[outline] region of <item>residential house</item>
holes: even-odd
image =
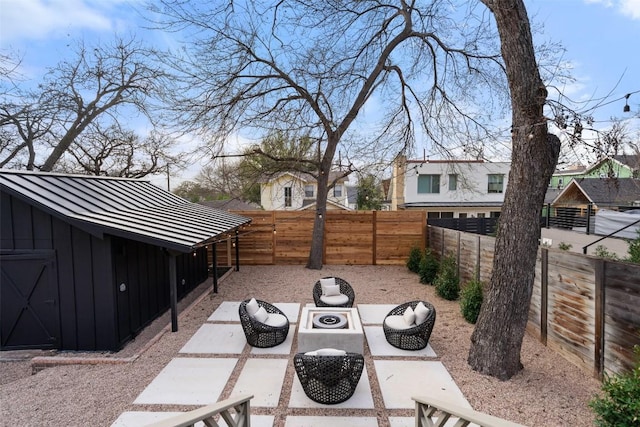
[[[549,188],[553,188],[562,190],[572,179],[585,178],[640,178],[640,154],[629,155],[627,154],[620,154],[603,158],[592,165],[587,167],[578,165],[562,170],[556,170],[553,175],[550,181]]]
[[[261,205],[264,210],[300,210],[311,209],[315,205],[317,194],[317,180],[311,174],[296,172],[284,172],[263,180],[260,182],[261,200]],[[327,209],[339,209],[350,210],[348,197],[347,186],[348,178],[343,176],[342,172],[331,172],[329,178],[329,182],[337,181],[333,188],[330,189],[327,200]]]
[[[399,156],[394,165],[391,187],[391,210],[416,209],[426,210],[428,218],[498,217],[504,200],[504,193],[507,187],[510,162],[487,162],[480,160],[408,160],[403,156]]]
[[[551,210],[550,224],[555,227],[579,230],[589,228],[589,232],[593,232],[594,221],[592,217],[596,216],[599,211],[625,211],[640,208],[640,179],[628,178],[578,178],[573,180],[550,202]]]

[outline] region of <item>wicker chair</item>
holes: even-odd
[[[322,294],[322,289],[320,279],[316,282],[313,288],[313,296],[316,307],[352,307],[354,302],[355,296],[354,291],[352,287],[348,282],[341,278],[335,277],[335,281],[337,285],[339,285],[341,294],[345,295],[348,299],[347,303],[333,305],[325,302],[321,300]],[[332,278],[330,277],[325,277],[324,279]]]
[[[364,365],[364,359],[361,354],[348,352],[344,355],[328,356],[307,355],[303,353],[297,353],[294,357],[294,366],[298,377],[305,393],[313,401],[324,404],[337,404],[348,400],[354,393],[361,376]]]
[[[241,324],[248,343],[252,346],[262,348],[273,347],[280,344],[285,341],[289,331],[289,322],[284,313],[276,307],[262,300],[256,300],[259,306],[264,308],[267,313],[272,314],[277,314],[283,316],[287,323],[280,326],[272,326],[268,324],[260,322],[247,312],[247,305],[250,300],[246,300],[240,303],[239,310],[239,315]]]
[[[390,316],[402,316],[408,307],[415,309],[420,300],[407,302],[400,305],[391,310],[387,315],[383,324],[383,328],[386,340],[395,347],[405,350],[420,350],[427,346],[436,318],[436,311],[432,304],[422,301],[429,311],[425,320],[421,324],[403,329],[397,329],[392,327],[387,324],[387,318]]]

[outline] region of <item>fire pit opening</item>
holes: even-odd
[[[313,328],[326,329],[342,329],[347,327],[347,318],[344,314],[338,313],[322,313],[314,316],[313,319]]]

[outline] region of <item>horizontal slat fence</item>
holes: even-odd
[[[422,211],[346,211],[330,210],[326,212],[323,254],[323,264],[348,265],[404,265],[413,246],[426,247],[426,213]],[[235,213],[252,218],[251,224],[239,231],[238,237],[240,265],[301,265],[307,262],[311,244],[315,211],[233,211]],[[216,244],[217,265],[235,265],[235,236],[231,235],[228,240]]]
[[[632,369],[635,359],[633,345],[640,345],[640,265],[618,262],[560,250],[540,248],[538,253],[533,291],[529,314],[528,330],[535,335],[544,343],[577,365],[601,378],[604,372],[618,373]],[[459,273],[463,284],[471,278],[474,271],[479,271],[481,280],[488,281],[491,273],[495,239],[489,236],[480,236],[449,229],[429,226],[427,232],[429,247],[441,257],[448,253],[454,254],[459,261]]]

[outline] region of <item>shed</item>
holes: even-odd
[[[152,321],[171,308],[173,330],[177,330],[177,300],[208,278],[207,245],[223,234],[236,232],[250,222],[249,218],[189,202],[144,180],[20,171],[0,170],[0,321],[0,351],[31,348],[94,351],[116,351]]]

